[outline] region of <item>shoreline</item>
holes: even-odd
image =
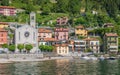
[[[18,58],[14,58],[4,59],[6,58],[0,59],[0,64],[1,64],[4,63],[2,64],[7,63],[11,63],[24,62],[37,62],[41,61],[54,60],[66,59],[70,59],[69,60],[74,58],[70,57],[49,57],[51,58],[47,57],[45,58],[36,59],[28,58],[24,59],[20,58],[22,59]]]

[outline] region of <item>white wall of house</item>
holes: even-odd
[[[68,46],[64,46],[66,47],[59,47],[55,48],[57,49],[57,54],[64,55],[65,55],[69,54],[69,50]]]
[[[48,43],[44,41],[41,42],[39,42],[39,45],[46,45]]]
[[[92,49],[94,53],[99,53],[100,46],[100,42],[98,41],[90,41],[90,49]]]

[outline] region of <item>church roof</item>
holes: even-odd
[[[109,36],[118,36],[117,33],[107,33],[104,35]]]

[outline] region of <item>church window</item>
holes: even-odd
[[[33,38],[35,41],[35,32],[33,32]]]
[[[19,33],[19,41],[20,39],[20,31]]]

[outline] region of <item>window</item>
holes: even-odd
[[[96,45],[99,45],[98,41],[97,43],[96,41]]]
[[[64,50],[61,51],[64,52]]]
[[[35,41],[35,32],[33,32],[33,38]]]
[[[61,53],[61,50],[59,50],[59,53]]]
[[[65,50],[65,53],[67,53],[67,50]]]
[[[92,45],[95,43],[91,42],[91,46]]]
[[[19,33],[19,41],[20,39],[20,31]]]
[[[1,34],[1,37],[3,37],[3,34]]]

